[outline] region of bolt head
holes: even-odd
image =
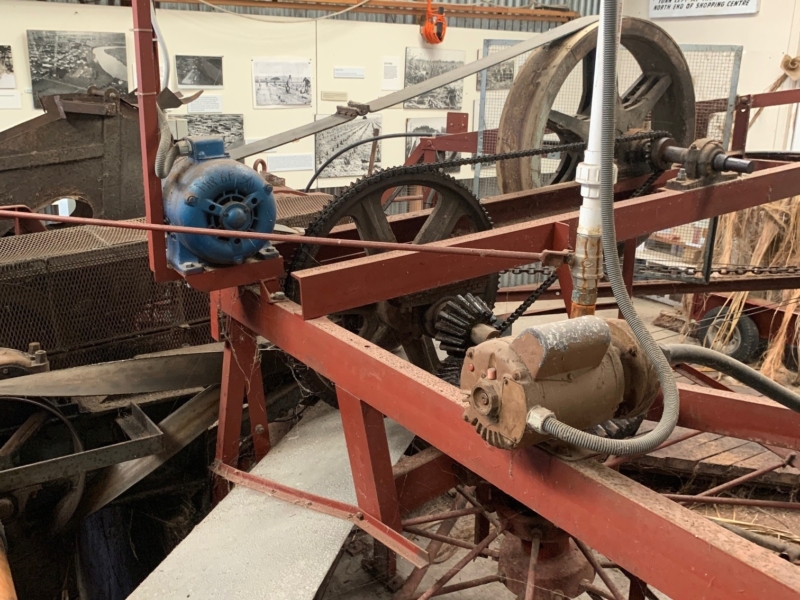
[[[515,371],[512,376],[513,378],[513,380],[518,381],[521,379],[521,374],[519,371]]]
[[[489,380],[496,380],[497,376],[497,372],[496,368],[489,368],[487,369],[486,378]]]
[[[192,195],[193,196],[189,196],[185,199],[185,203],[190,206],[195,206],[197,202],[197,197]]]
[[[263,425],[259,424],[257,426],[256,424],[255,430],[256,434],[261,435],[263,435],[265,431],[265,429]]]
[[[282,301],[286,300],[286,297],[284,292],[277,292],[270,294],[270,300],[274,302]]]

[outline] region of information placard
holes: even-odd
[[[748,14],[756,14],[759,10],[760,0],[650,0],[650,10],[649,14],[651,19],[662,18],[685,18],[709,16],[724,16]]]

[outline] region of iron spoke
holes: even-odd
[[[447,195],[440,195],[440,199],[414,239],[414,244],[423,244],[445,239],[450,237],[458,222],[461,218],[467,214],[466,207],[456,199]]]
[[[375,193],[364,201],[354,206],[349,210],[348,215],[354,220],[359,236],[361,240],[396,242],[396,239],[381,204],[381,193]],[[380,252],[380,250],[370,249],[365,249],[366,255],[370,255]]]
[[[571,142],[574,141],[584,141],[588,140],[589,128],[589,120],[578,116],[568,115],[552,109],[549,114],[547,128],[558,134],[562,141],[566,138]]]
[[[622,115],[618,115],[621,119],[618,129],[624,125],[623,134],[627,129],[641,127],[658,102],[664,95],[672,83],[672,78],[668,75],[660,73],[643,73],[631,86],[621,98],[622,108]]]

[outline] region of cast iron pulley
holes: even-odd
[[[532,51],[514,81],[507,98],[499,124],[497,152],[506,152],[544,146],[547,134],[555,134],[561,143],[586,142],[588,138],[594,76],[598,25],[594,24],[569,37]],[[695,125],[695,97],[691,74],[684,56],[676,42],[661,28],[649,21],[626,17],[622,22],[621,43],[638,64],[641,74],[628,88],[617,95],[616,126],[618,137],[641,129],[668,130],[680,144],[685,146],[693,141]],[[582,159],[582,152],[560,152],[554,173],[545,173],[540,155],[499,162],[497,168],[499,186],[504,194],[574,179],[575,168]],[[634,161],[628,164],[625,155],[618,152],[619,175],[632,176],[646,173],[649,166],[646,162]],[[571,100],[568,92],[575,88],[579,89]]]
[[[438,171],[419,173],[408,167],[396,167],[357,181],[330,203],[306,230],[308,236],[327,236],[336,225],[355,224],[355,234],[363,240],[424,244],[491,229],[491,220],[477,198],[453,178]],[[392,349],[402,346],[409,360],[416,365],[435,374],[438,364],[432,338],[437,334],[435,327],[437,308],[461,295],[471,294],[480,300],[491,310],[497,294],[499,274],[493,274],[360,307],[332,316],[344,326],[383,348]],[[399,225],[392,228],[384,211],[394,190],[402,189],[421,190],[424,203],[432,207],[420,228]],[[290,273],[319,265],[333,257],[332,250],[309,244],[300,244],[287,269],[286,294],[299,302],[299,289]],[[385,277],[414,276],[387,272]],[[365,253],[371,255],[380,251],[369,249]]]

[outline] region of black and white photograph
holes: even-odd
[[[14,89],[16,85],[11,47],[10,45],[0,45],[0,89]]]
[[[382,124],[382,117],[378,115],[352,121],[317,134],[315,138],[315,162],[316,168],[320,168],[330,157],[343,148],[355,142],[373,137],[381,134]],[[364,143],[338,157],[321,173],[321,177],[331,178],[335,177],[367,175],[368,171],[372,147],[372,143]],[[381,167],[381,142],[378,140],[374,167]],[[316,118],[325,118],[322,114]]]
[[[311,60],[300,58],[257,58],[252,60],[254,103],[254,108],[274,108],[298,106],[312,106],[312,79]]]
[[[465,51],[457,50],[414,48],[408,47],[406,51],[405,66],[405,87],[417,84],[444,73],[448,72],[465,64]],[[457,110],[461,109],[463,94],[463,80],[459,80],[440,88],[420,95],[405,102],[403,108],[412,109],[436,109]]]
[[[515,65],[514,60],[510,60],[486,69],[486,91],[505,90],[510,89],[514,79],[515,73]],[[477,81],[476,90],[480,92],[481,86],[482,72],[478,72],[476,79]]]
[[[406,158],[408,158],[422,137],[433,137],[446,133],[447,121],[447,117],[419,118],[406,119],[406,133],[419,134],[419,137],[410,137],[406,138]],[[446,152],[442,151],[437,153],[436,161],[456,160],[461,158],[461,153],[455,152]],[[443,169],[450,173],[460,171],[460,167]]]
[[[128,79],[126,42],[124,33],[46,31],[28,30],[27,35],[34,104],[35,108],[42,108],[38,97],[51,94],[85,92],[91,85],[102,89],[113,87],[124,93],[128,93]]]
[[[223,137],[226,148],[244,139],[243,122],[243,115],[237,114],[189,114],[178,117],[187,119],[188,130],[190,136],[208,136]]]
[[[177,55],[175,59],[177,83],[179,88],[207,89],[221,89],[223,85],[223,57],[218,57]]]

